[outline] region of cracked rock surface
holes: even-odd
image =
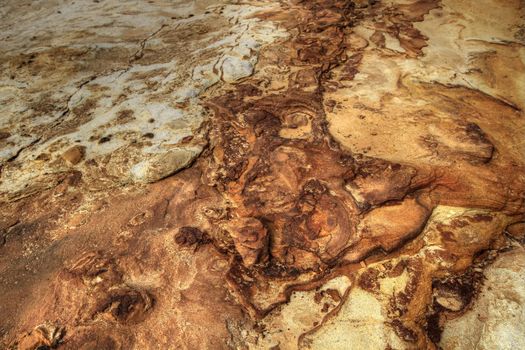
[[[0,5],[0,310],[0,348],[15,349],[517,349],[525,347],[525,247],[525,6],[522,1],[473,0],[287,1],[139,1],[5,0]]]

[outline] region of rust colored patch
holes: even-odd
[[[206,234],[197,228],[193,227],[181,227],[178,232],[175,236],[175,242],[180,246],[187,247],[195,245],[203,244],[208,242],[208,238]]]
[[[214,114],[209,135],[213,147],[208,161],[201,163],[206,185],[215,187],[228,204],[227,217],[217,221],[208,232],[214,244],[239,257],[233,260],[229,279],[246,305],[259,315],[266,313],[285,299],[294,278],[318,278],[342,263],[359,261],[377,250],[392,251],[419,234],[430,214],[430,210],[415,199],[406,197],[429,184],[431,177],[419,175],[416,168],[361,156],[357,159],[350,153],[340,148],[327,131],[325,108],[337,108],[334,104],[324,102],[324,91],[331,88],[334,68],[343,67],[340,79],[352,79],[362,58],[359,51],[348,57],[349,30],[361,15],[351,2],[328,0],[303,2],[291,8],[285,21],[280,13],[261,15],[282,22],[285,26],[298,28],[298,34],[281,44],[283,50],[275,51],[271,48],[261,54],[267,62],[279,62],[289,67],[288,88],[282,92],[269,92],[255,79],[244,82],[231,91],[208,102]],[[370,212],[364,228],[357,228],[367,210],[391,201],[392,207]],[[423,47],[417,33],[406,27],[402,31],[413,36],[405,42],[417,48]],[[378,289],[377,283],[363,276],[361,281],[365,289]],[[273,295],[265,292],[269,283],[282,292]],[[396,207],[394,201],[405,200]]]
[[[391,321],[391,325],[395,331],[398,336],[405,341],[413,343],[417,340],[417,333],[404,325],[401,321],[396,319],[396,320]]]
[[[359,286],[365,290],[372,292],[377,292],[379,289],[379,283],[378,279],[379,271],[374,269],[369,269],[362,273],[358,280]]]

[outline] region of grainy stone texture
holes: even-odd
[[[71,171],[72,164],[95,189],[131,182],[154,182],[186,166],[201,153],[206,143],[204,122],[208,116],[199,97],[208,89],[224,81],[233,82],[251,75],[260,46],[286,34],[270,24],[251,17],[257,11],[275,6],[258,4],[241,6],[227,3],[199,1],[194,3],[182,1],[160,4],[139,1],[133,2],[103,1],[25,2],[14,1],[1,4],[6,18],[2,25],[1,121],[0,128],[6,136],[1,138],[0,162],[2,169],[0,196],[5,199],[18,198],[56,185],[59,174]],[[59,155],[75,145],[85,148],[85,160],[65,163]]]
[[[460,317],[450,321],[445,326],[441,342],[442,348],[483,349],[512,349],[525,347],[525,310],[523,306],[525,299],[525,289],[523,281],[525,280],[525,257],[524,250],[520,247],[512,251],[501,254],[495,261],[484,273],[485,281],[477,300],[473,303],[472,308]]]
[[[0,4],[0,310],[0,347],[11,349],[513,349],[525,347],[524,239],[525,235],[525,9],[522,1],[471,0],[319,1],[60,1],[6,1]]]

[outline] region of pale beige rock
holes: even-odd
[[[371,294],[359,289],[355,289],[348,296],[347,300],[339,312],[337,316],[331,319],[322,327],[317,331],[305,337],[304,342],[312,349],[324,349],[328,348],[336,350],[348,349],[350,347],[357,349],[383,349],[388,347],[400,349],[401,348],[406,348],[402,340],[397,337],[391,328],[384,324],[387,320],[385,312],[380,301]]]
[[[517,349],[525,347],[525,310],[524,306],[525,298],[525,250],[520,247],[508,252],[501,254],[491,266],[486,269],[484,273],[485,279],[484,284],[477,299],[466,313],[445,323],[442,339],[440,345],[445,349]]]
[[[133,179],[138,182],[154,182],[162,179],[176,172],[177,171],[190,165],[193,160],[200,154],[201,149],[197,147],[189,148],[177,148],[171,151],[164,153],[153,154],[145,160],[134,165],[133,166],[130,171]]]

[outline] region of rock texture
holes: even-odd
[[[473,304],[472,308],[463,315],[447,323],[444,329],[441,343],[444,348],[501,348],[508,349],[525,346],[523,335],[525,331],[525,313],[522,306],[525,299],[525,291],[522,282],[525,278],[525,255],[522,247],[501,254],[491,266],[486,269],[484,284],[477,301]]]
[[[190,1],[158,2],[98,0],[94,1],[7,1],[1,3],[0,96],[0,279],[0,346],[10,349],[508,349],[523,348],[525,200],[525,47],[525,8],[522,1],[471,0],[319,1]]]

